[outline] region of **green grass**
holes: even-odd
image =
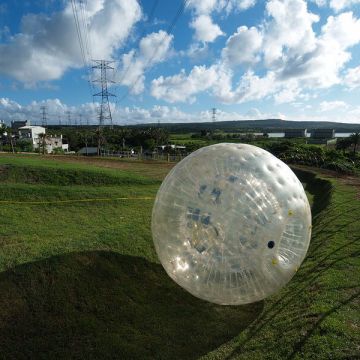
[[[299,169],[298,173],[313,204],[313,237],[307,258],[292,281],[279,293],[261,302],[244,306],[222,307],[196,299],[177,286],[165,273],[158,261],[152,243],[150,228],[152,200],[169,165],[98,160],[57,159],[37,157],[5,156],[0,158],[0,306],[0,358],[13,359],[108,359],[118,358],[131,359],[265,359],[346,359],[359,357],[359,299],[360,211],[359,188],[331,178],[321,177]],[[104,168],[112,165],[115,169]]]

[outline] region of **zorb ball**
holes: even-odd
[[[305,257],[309,244],[311,233],[311,211],[303,186],[288,166],[267,151],[251,145],[223,143],[199,149],[176,165],[164,180],[156,197],[152,217],[152,230],[155,247],[160,260],[168,275],[178,284],[196,297],[218,304],[238,305],[258,301],[279,290],[292,278]]]

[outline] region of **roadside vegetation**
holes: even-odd
[[[296,169],[313,204],[313,236],[307,258],[292,281],[276,295],[258,303],[234,307],[222,307],[196,299],[177,286],[167,275],[159,263],[152,244],[150,225],[153,200],[162,179],[172,165],[165,163],[55,157],[6,155],[0,157],[0,339],[1,358],[67,359],[71,358],[196,359],[202,356],[206,359],[345,359],[358,358],[360,353],[359,282],[360,185],[357,177],[347,177],[338,180],[300,168]]]

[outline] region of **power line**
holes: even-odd
[[[163,44],[165,40],[167,35],[171,35],[174,29],[177,22],[183,13],[188,4],[189,0],[182,0],[181,4],[176,14],[168,28],[162,40],[153,53],[153,54],[149,59],[146,64],[144,68],[146,69],[149,66],[156,56],[160,48]],[[140,74],[130,87],[129,87],[124,95],[119,99],[117,103],[119,103],[126,99],[135,87],[143,75],[144,74]]]
[[[155,0],[152,7],[150,14],[147,20],[148,23],[152,22],[157,7],[159,3],[159,0]],[[117,82],[121,84],[122,82],[126,77],[131,67],[131,63],[129,63],[127,67],[123,73],[122,74],[121,79]],[[140,41],[145,35],[146,30],[145,27],[144,27],[142,32],[140,36]]]
[[[79,12],[77,2],[76,0],[71,0],[72,7],[74,20],[78,39],[82,58],[83,63],[88,79],[88,84],[90,92],[90,95],[92,95],[92,88],[90,78],[91,80],[90,65],[90,52],[89,47],[90,49],[89,34],[88,36],[89,30],[86,17],[86,10],[84,9],[84,5],[82,0],[80,0],[80,6],[79,4],[80,11],[82,15],[82,19],[79,20]],[[85,38],[85,43],[84,45],[83,33]],[[82,25],[81,23],[82,20]]]

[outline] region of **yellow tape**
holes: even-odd
[[[0,204],[24,204],[31,205],[52,204],[72,203],[91,202],[97,202],[127,200],[153,200],[156,198],[152,197],[122,197],[118,198],[108,198],[86,199],[76,199],[70,200],[40,201],[18,201],[4,200],[0,201]]]

